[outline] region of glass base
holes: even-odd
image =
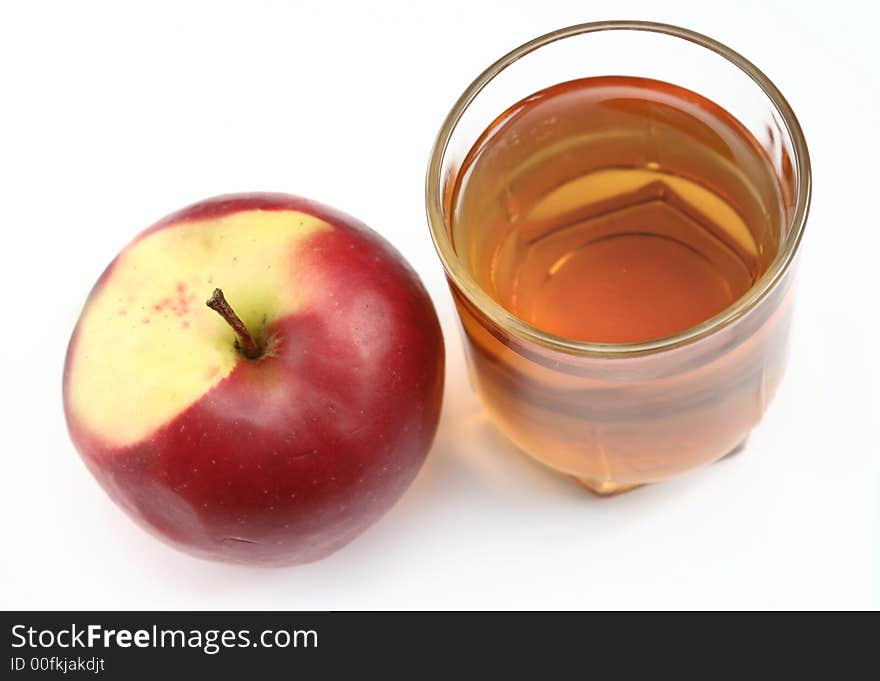
[[[610,481],[601,481],[575,477],[574,479],[593,494],[602,497],[610,497],[627,492],[649,483],[621,483]],[[741,442],[720,458],[715,462],[733,457],[742,452],[745,448],[748,438],[744,438]]]
[[[726,459],[731,458],[742,452],[745,448],[748,440],[748,438],[745,438],[737,445],[726,454],[717,460],[720,461]]]
[[[575,477],[574,479],[595,495],[605,497],[612,496],[626,492],[642,486],[642,483],[617,483],[610,481],[599,481]]]

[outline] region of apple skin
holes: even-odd
[[[389,244],[357,220],[314,202],[284,194],[244,194],[223,196],[200,202],[169,216],[139,235],[132,244],[155,232],[248,210],[301,212],[321,219],[331,227],[310,236],[291,255],[292,281],[310,279],[317,294],[295,313],[268,321],[268,333],[280,340],[272,355],[253,360],[242,357],[229,374],[181,412],[136,443],[116,446],[81,420],[70,400],[72,367],[77,351],[82,316],[69,343],[64,373],[64,407],[71,438],[88,468],[113,500],[141,526],[177,548],[202,558],[252,565],[294,565],[319,560],[347,544],[378,519],[399,499],[418,473],[435,435],[443,394],[444,350],[442,335],[433,304],[415,272]],[[265,385],[295,385],[288,399],[265,400]],[[90,300],[112,275],[118,256],[97,281]]]

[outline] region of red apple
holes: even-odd
[[[295,564],[318,560],[353,540],[395,503],[416,475],[433,440],[442,398],[444,357],[442,336],[433,306],[417,275],[391,246],[355,219],[305,199],[275,194],[249,194],[212,198],[173,214],[136,237],[106,269],[91,292],[69,344],[64,374],[64,406],[71,437],[87,466],[114,501],[144,527],[176,547],[205,558],[248,564]]]

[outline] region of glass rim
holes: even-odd
[[[446,117],[433,145],[428,165],[425,190],[427,215],[432,239],[447,276],[468,301],[497,326],[523,339],[550,349],[583,356],[618,358],[657,353],[690,344],[713,334],[728,326],[757,306],[776,286],[789,270],[801,241],[809,211],[811,188],[811,174],[809,154],[802,130],[792,109],[780,91],[764,73],[743,56],[721,43],[700,33],[669,24],[632,20],[611,20],[577,24],[539,36],[510,51],[485,69],[465,90]],[[780,116],[792,145],[795,180],[795,201],[785,238],[776,256],[766,271],[743,296],[714,316],[676,334],[646,341],[622,343],[601,343],[575,340],[545,332],[514,315],[490,297],[465,269],[454,250],[444,219],[442,175],[442,164],[453,133],[470,104],[490,82],[510,65],[539,48],[559,40],[579,35],[610,30],[640,31],[664,34],[694,43],[720,55],[747,75],[767,96]]]

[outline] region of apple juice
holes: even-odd
[[[759,144],[730,114],[695,93],[658,81],[625,77],[600,77],[562,83],[525,98],[497,118],[466,157],[455,188],[453,240],[457,253],[481,287],[510,312],[546,332],[577,340],[610,343],[636,342],[672,335],[713,316],[738,299],[762,275],[778,250],[783,209],[778,181]]]
[[[600,343],[637,343],[674,335],[721,313],[749,290],[771,265],[785,232],[786,198],[776,171],[758,141],[731,114],[698,94],[667,83],[638,77],[592,77],[555,85],[523,99],[498,116],[477,141],[447,185],[450,236],[457,255],[475,282],[503,308],[543,332],[573,340]],[[709,337],[688,354],[673,351],[649,358],[633,357],[612,362],[520,347],[515,337],[489,324],[461,294],[455,297],[470,344],[474,383],[498,423],[515,443],[550,465],[578,477],[597,492],[612,492],[666,477],[729,452],[744,439],[780,380],[788,321],[785,286],[777,288],[778,303]]]

